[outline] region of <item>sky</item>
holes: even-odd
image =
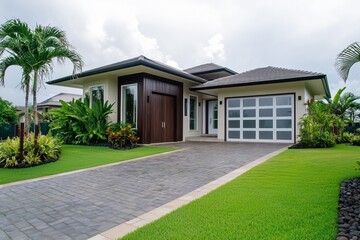
[[[64,0],[60,1],[48,0],[2,0],[0,11],[0,24],[13,18],[18,18],[26,22],[33,28],[36,24],[56,26],[65,31],[71,44],[83,58],[85,64],[84,71],[141,55],[183,69],[206,63],[212,62],[240,72],[262,67],[271,66],[319,72],[327,75],[332,95],[340,88],[346,86],[347,90],[360,96],[360,64],[353,66],[346,84],[341,80],[334,67],[335,57],[350,44],[360,40],[359,17],[360,0],[270,0],[220,0],[183,0],[179,1],[163,0],[129,0]],[[7,70],[5,77],[5,87],[0,87],[0,96],[18,106],[24,105],[24,94],[19,85],[21,78],[21,69],[12,67]],[[44,83],[39,91],[38,102],[62,92],[82,94],[82,90],[48,85]],[[68,62],[61,66],[55,62],[54,72],[45,81],[71,75],[73,66]]]

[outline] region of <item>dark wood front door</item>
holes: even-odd
[[[170,95],[165,95],[156,93],[152,93],[151,98],[151,143],[165,142],[169,142],[176,141],[176,120],[175,116],[176,112],[176,104],[175,97]]]

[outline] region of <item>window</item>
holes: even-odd
[[[190,96],[189,107],[189,129],[192,130],[197,130],[197,97],[193,96]]]
[[[90,107],[92,107],[95,101],[100,100],[103,104],[104,100],[104,86],[102,85],[98,86],[94,86],[90,87]]]
[[[131,124],[133,128],[137,128],[137,109],[138,95],[137,84],[132,84],[130,85],[124,85],[121,87],[122,91],[121,93],[122,99],[122,121]]]

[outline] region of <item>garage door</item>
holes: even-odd
[[[252,97],[236,98],[231,98],[227,99],[227,115],[226,132],[228,141],[238,141],[271,142],[294,143],[294,95],[277,95],[275,96]]]

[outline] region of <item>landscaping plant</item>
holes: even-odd
[[[50,112],[53,121],[50,125],[57,133],[57,135],[64,143],[89,145],[94,144],[105,143],[107,139],[106,136],[106,131],[110,124],[108,117],[112,112],[112,108],[113,104],[109,104],[108,101],[103,102],[94,98],[91,108],[89,98],[87,95],[83,101],[79,100],[73,100],[70,102],[65,102],[60,100],[62,107]]]
[[[30,134],[30,138],[26,138],[24,142],[24,158],[20,160],[20,141],[19,137],[11,139],[9,138],[4,142],[0,144],[0,167],[11,168],[15,168],[28,167],[46,163],[58,160],[60,156],[61,150],[61,141],[58,139],[49,135],[48,136],[42,135],[38,136],[37,143],[38,148],[35,148],[34,134]],[[37,149],[37,152],[34,150]]]
[[[108,137],[108,142],[110,147],[114,149],[130,149],[136,147],[139,140],[139,138],[136,134],[136,130],[132,128],[132,124],[128,123],[121,123],[119,124],[115,124],[111,127],[107,129],[106,133]]]
[[[343,127],[343,123],[339,119],[339,118],[332,114],[330,106],[320,101],[318,102],[309,102],[309,114],[302,117],[301,122],[301,129],[300,131],[301,137],[300,146],[308,148],[322,148],[333,147],[336,143],[336,134],[342,132]]]

